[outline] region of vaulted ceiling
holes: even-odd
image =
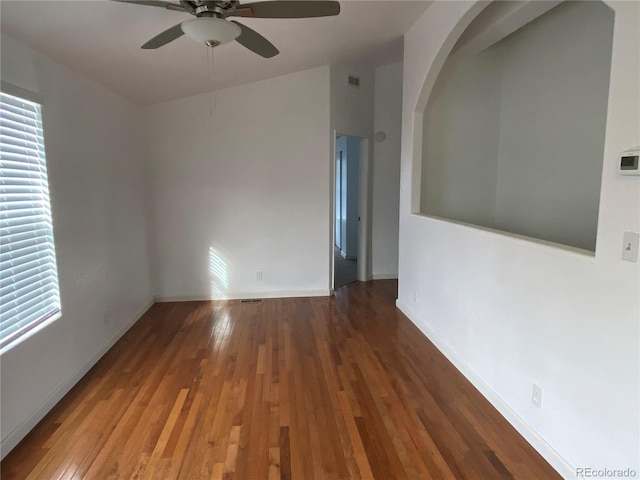
[[[152,104],[202,93],[211,89],[211,81],[208,72],[207,48],[184,36],[157,50],[141,50],[140,46],[158,33],[182,21],[194,18],[185,13],[156,8],[104,0],[90,1],[0,1],[1,32],[22,42],[47,56],[140,105]],[[234,42],[214,49],[214,86],[218,89],[268,78],[327,64],[351,62],[375,66],[402,60],[402,35],[429,5],[429,1],[341,1],[342,10],[340,16],[308,19],[239,19],[269,39],[281,52],[272,59],[264,59]]]

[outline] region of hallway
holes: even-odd
[[[357,281],[357,260],[348,260],[343,258],[338,247],[334,245],[334,289],[337,289],[350,283]]]

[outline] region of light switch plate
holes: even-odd
[[[622,259],[627,261],[636,263],[638,259],[638,249],[640,241],[640,234],[635,232],[624,232],[623,236],[622,255]]]

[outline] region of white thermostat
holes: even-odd
[[[640,175],[640,167],[639,163],[640,155],[640,149],[635,150],[630,150],[622,153],[618,160],[618,173],[621,175]]]

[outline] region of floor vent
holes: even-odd
[[[261,303],[262,301],[262,299],[245,299],[240,301],[242,302],[240,303],[249,303],[247,304]]]

